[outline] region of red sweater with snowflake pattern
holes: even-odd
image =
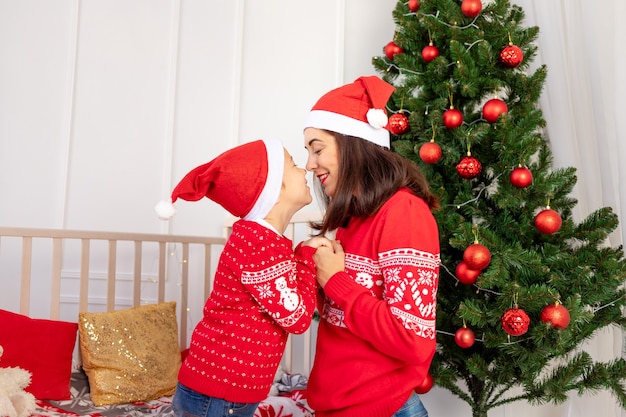
[[[261,401],[267,397],[284,351],[288,333],[302,333],[309,328],[314,310],[316,289],[315,268],[312,258],[315,248],[299,245],[294,252],[291,240],[255,222],[240,220],[233,225],[232,232],[220,257],[215,276],[213,289],[204,307],[204,316],[194,329],[188,353],[180,369],[178,377],[180,383],[202,394],[235,402],[253,403]]]
[[[433,216],[425,202],[405,189],[392,196],[373,217],[362,219],[352,218],[345,228],[337,229],[336,239],[340,241],[346,254],[345,272],[338,272],[329,279],[321,295],[319,308],[321,316],[318,332],[315,361],[308,383],[307,392],[308,403],[315,411],[317,417],[390,417],[404,404],[426,375],[435,351],[435,314],[440,256],[438,228]]]

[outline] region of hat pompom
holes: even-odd
[[[376,129],[380,129],[384,127],[388,124],[388,118],[385,112],[381,109],[372,108],[368,110],[366,117],[369,124]]]
[[[171,200],[161,200],[155,205],[155,210],[159,218],[163,220],[168,220],[172,218],[175,214],[176,210]]]

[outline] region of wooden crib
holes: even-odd
[[[225,222],[223,236],[208,237],[156,234],[55,229],[41,229],[0,227],[0,309],[37,319],[76,322],[79,312],[112,312],[140,306],[175,301],[179,346],[183,349],[188,346],[191,333],[201,316],[204,303],[210,293],[216,264],[234,219]],[[314,354],[315,323],[304,335],[290,335],[281,367],[288,374],[307,374]],[[299,213],[293,220],[286,234],[295,244],[308,237],[308,223],[310,219],[318,217],[319,213]],[[48,409],[35,415],[63,415],[61,411]],[[77,347],[74,352],[75,367],[80,361]],[[166,406],[160,416],[172,411]],[[159,399],[159,406],[167,403],[167,399]],[[51,406],[37,402],[41,408]],[[301,406],[302,415],[308,415]],[[150,409],[149,413],[154,415],[154,409]]]

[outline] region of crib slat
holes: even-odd
[[[81,259],[79,288],[79,311],[83,312],[88,311],[89,299],[89,290],[88,286],[89,282],[89,274],[90,252],[90,239],[84,238],[81,241]]]
[[[282,364],[285,369],[289,372],[293,372],[293,356],[292,352],[293,348],[292,349],[293,339],[293,335],[289,333],[287,340],[282,360]]]
[[[111,311],[115,310],[115,298],[116,276],[117,241],[115,240],[109,240],[108,253],[107,283],[107,295],[106,297],[107,311]]]
[[[166,265],[166,242],[159,242],[159,244],[158,279],[157,285],[158,289],[158,296],[157,298],[159,302],[163,302],[165,294],[165,287]]]
[[[30,310],[31,276],[32,252],[32,237],[24,237],[22,240],[22,254],[21,277],[20,307],[20,313],[28,315]]]
[[[179,346],[185,346],[187,337],[187,324],[188,302],[188,293],[189,271],[189,266],[188,262],[189,258],[189,243],[182,243],[182,254],[183,258],[182,263],[181,285],[180,320],[180,325],[181,327],[179,333],[180,338],[179,342]]]
[[[51,295],[50,318],[54,320],[58,320],[60,316],[60,299],[61,281],[62,259],[62,238],[53,238],[52,270],[51,273]]]
[[[141,241],[137,240],[134,243],[135,248],[134,259],[133,289],[133,306],[137,306],[140,305],[141,295],[141,290],[142,258],[142,250],[143,246]]]
[[[303,339],[303,347],[302,364],[303,370],[308,371],[311,367],[310,359],[311,357],[311,331],[307,331],[302,335]]]

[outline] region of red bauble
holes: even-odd
[[[483,112],[483,118],[490,123],[495,123],[498,119],[500,115],[508,112],[508,108],[505,102],[497,98],[489,100],[484,104],[482,114]]]
[[[384,51],[386,56],[391,60],[393,60],[396,54],[402,53],[404,52],[403,48],[402,48],[396,44],[395,43],[394,41],[390,41],[385,47]]]
[[[419,150],[419,155],[422,160],[426,163],[431,164],[437,163],[441,159],[442,155],[442,149],[437,143],[433,142],[427,142],[422,145]]]
[[[462,125],[463,121],[463,115],[458,109],[450,108],[443,113],[443,122],[445,126],[449,129],[453,129],[458,127]]]
[[[513,186],[517,188],[525,188],[532,184],[533,177],[531,172],[528,168],[519,166],[513,169],[510,175],[510,181]]]
[[[474,332],[470,329],[464,326],[464,327],[458,329],[455,333],[454,337],[456,344],[462,348],[469,348],[474,344],[475,340],[475,336]]]
[[[476,281],[481,272],[480,270],[476,270],[469,268],[467,264],[462,260],[457,266],[455,270],[455,275],[460,282],[466,285],[473,285]]]
[[[501,319],[501,324],[503,329],[510,335],[515,336],[519,336],[525,334],[528,330],[530,322],[530,318],[525,311],[519,308],[513,308],[506,310]]]
[[[410,126],[408,117],[404,113],[400,112],[394,114],[389,117],[388,126],[391,133],[398,136],[403,134],[409,130]]]
[[[463,0],[461,6],[461,10],[464,15],[468,17],[472,17],[473,18],[479,15],[482,9],[482,4],[480,0]]]
[[[485,246],[479,243],[474,243],[467,247],[464,252],[463,256],[463,260],[467,265],[471,269],[478,270],[482,270],[486,268],[489,264],[491,259],[491,255],[489,249]]]
[[[423,381],[416,387],[415,388],[415,392],[419,394],[424,394],[431,390],[434,384],[434,380],[431,374],[427,372],[427,374]]]
[[[538,213],[535,219],[535,225],[538,231],[544,234],[552,234],[557,232],[560,228],[562,224],[562,219],[558,212],[554,210],[547,208]]]
[[[540,316],[540,320],[545,323],[550,323],[554,328],[558,329],[562,329],[566,328],[569,324],[570,320],[570,315],[568,309],[561,305],[558,301],[543,308]]]
[[[431,44],[430,44],[422,49],[422,57],[426,62],[430,62],[439,56],[439,51],[437,47]]]
[[[482,170],[482,165],[478,159],[472,156],[464,156],[456,166],[456,170],[461,177],[467,179],[471,179],[479,175]]]
[[[420,4],[419,0],[409,0],[408,3],[408,8],[413,12],[417,12],[420,6]]]
[[[516,67],[522,63],[523,59],[523,52],[518,46],[510,44],[502,49],[499,55],[499,60],[504,66],[512,68]]]

